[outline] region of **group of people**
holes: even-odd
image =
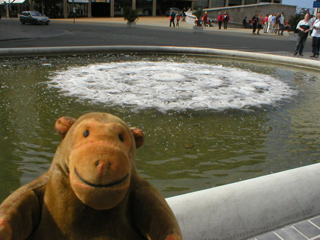
[[[320,36],[320,12],[315,17],[311,18],[309,13],[304,15],[304,19],[299,22],[295,28],[299,30],[298,38],[294,52],[294,56],[298,55],[303,57],[303,51],[308,35],[312,36],[312,54],[310,57],[319,58]],[[256,14],[248,21],[246,16],[243,20],[243,26],[246,28],[252,28],[252,34],[256,34],[259,35],[261,29],[264,29],[264,33],[270,33],[278,35],[283,35],[284,30],[289,30],[289,26],[288,21],[285,21],[285,16],[284,12],[276,14],[272,13],[270,15],[268,14],[263,17],[262,13]]]
[[[243,26],[246,28],[251,28],[253,29],[252,34],[255,34],[260,35],[260,30],[264,28],[264,33],[273,33],[277,35],[283,35],[284,31],[289,29],[288,21],[285,21],[285,15],[283,11],[280,15],[280,13],[275,14],[273,13],[264,15],[263,17],[262,13],[258,14],[257,12],[248,22],[246,16],[243,20]]]
[[[224,28],[225,29],[227,29],[229,20],[230,20],[230,16],[229,16],[228,12],[225,12],[223,15],[220,11],[217,19],[219,27],[220,30],[223,22]]]
[[[223,23],[224,29],[227,29],[228,27],[228,22],[230,21],[230,17],[227,11],[223,15],[220,11],[217,19],[219,27],[220,30],[222,26]],[[202,17],[202,22],[204,27],[211,26],[213,26],[212,21],[213,23],[212,19],[211,21],[209,20],[207,10]],[[195,24],[200,20],[196,19],[195,22]]]
[[[181,18],[178,12],[177,15],[175,11],[171,11],[169,18],[170,22],[170,23],[169,27],[173,26],[174,28],[177,24],[177,27],[179,27],[179,23]]]
[[[277,35],[283,35],[283,33],[285,30],[289,30],[289,28],[288,21],[285,21],[285,15],[283,11],[281,14],[279,13],[276,14],[272,13],[270,15],[266,15],[264,22],[265,28],[265,33],[273,33]]]
[[[174,26],[172,27],[178,26],[181,19],[181,14],[182,16],[182,21],[185,17],[185,11],[182,11],[182,14],[174,12],[176,11],[171,11],[169,18],[170,22],[169,27]],[[223,24],[224,29],[227,29],[228,27],[228,23],[230,20],[230,15],[226,11],[223,15],[220,11],[217,19],[219,27],[219,29],[221,29]],[[207,11],[205,11],[203,17],[202,15],[202,19],[200,20],[196,18],[195,20],[195,24],[198,25],[199,20],[203,26],[206,27],[213,26],[212,21],[213,20],[209,20]]]
[[[298,56],[303,56],[303,51],[307,38],[311,31],[312,41],[312,54],[310,57],[318,58],[319,57],[320,37],[320,13],[318,13],[315,17],[311,19],[309,13],[307,13],[302,20],[298,23],[296,28],[299,30],[297,42],[294,53],[294,57],[298,54],[300,55]]]
[[[228,22],[230,21],[230,17],[227,11],[223,15],[220,11],[217,19],[219,28],[220,29],[221,29],[223,23],[224,29],[227,29],[228,27]],[[209,20],[207,11],[206,10],[202,18],[202,22],[204,27],[211,26],[213,26],[212,21]],[[196,23],[198,20],[199,19],[196,19]]]
[[[186,18],[185,12],[186,10],[184,9],[180,12],[182,13],[176,13],[173,9],[171,12],[169,16],[170,23],[169,27],[173,26],[174,28],[175,26],[179,27],[179,23],[181,19],[184,21],[185,21],[185,16]]]
[[[201,20],[200,21],[197,17],[195,20],[194,24],[197,26],[201,26],[203,25],[205,29],[208,25],[209,27],[211,23],[208,17],[208,13],[209,12],[205,11],[204,15],[203,15]]]
[[[299,31],[298,38],[294,52],[294,56],[298,55],[303,57],[303,50],[309,33],[312,37],[312,54],[310,57],[319,58],[320,36],[320,12],[315,17],[311,18],[309,13],[304,15],[304,19],[300,21],[296,27]],[[284,12],[276,14],[272,13],[270,14],[266,14],[264,18],[262,14],[255,14],[248,22],[246,16],[243,21],[243,25],[246,29],[252,27],[252,34],[256,34],[259,35],[261,29],[264,29],[264,33],[272,33],[278,35],[283,35],[284,31],[289,29],[288,21],[285,21],[285,16]],[[223,24],[225,29],[227,29],[230,18],[229,14],[226,12],[223,14],[220,12],[217,20],[219,25],[219,29],[221,29]],[[180,14],[172,11],[170,15],[170,28],[173,24],[173,27],[178,26],[181,19]],[[205,12],[203,17],[201,18],[205,28],[209,23],[208,14],[209,13]],[[176,24],[174,23],[176,18]],[[182,11],[182,16],[184,13]]]

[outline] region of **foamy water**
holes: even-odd
[[[222,110],[231,108],[238,109],[243,109],[251,107],[259,107],[263,105],[273,105],[282,100],[289,99],[297,93],[289,85],[271,76],[235,68],[205,64],[143,61],[135,62],[119,62],[94,64],[82,67],[73,67],[63,71],[56,72],[52,77],[52,81],[49,82],[49,86],[61,89],[61,95],[77,97],[81,100],[89,100],[95,102],[104,103],[110,106],[121,105],[127,105],[134,109],[155,108],[161,111],[192,109],[198,110],[203,109],[207,109]]]

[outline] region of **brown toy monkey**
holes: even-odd
[[[135,165],[136,148],[140,147],[144,141],[144,134],[140,129],[130,128],[120,119],[110,114],[104,113],[90,113],[84,115],[77,120],[69,117],[63,117],[57,120],[55,127],[63,139],[56,152],[50,169],[37,179],[13,192],[0,206],[0,240],[32,239],[43,240],[89,240],[93,239],[120,240],[138,240],[142,239],[157,240],[182,240],[179,227],[173,213],[165,200],[157,190],[146,181],[138,176]]]

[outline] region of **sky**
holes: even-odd
[[[316,0],[282,0],[282,4],[295,5],[301,8],[313,8],[313,2]]]

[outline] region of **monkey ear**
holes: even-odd
[[[142,146],[144,142],[145,136],[142,130],[141,130],[138,128],[132,127],[130,128],[133,135],[135,139],[136,144],[136,148],[138,148]]]
[[[64,138],[67,133],[76,120],[76,119],[69,117],[63,116],[58,119],[55,124],[55,129],[58,134],[63,138]]]

